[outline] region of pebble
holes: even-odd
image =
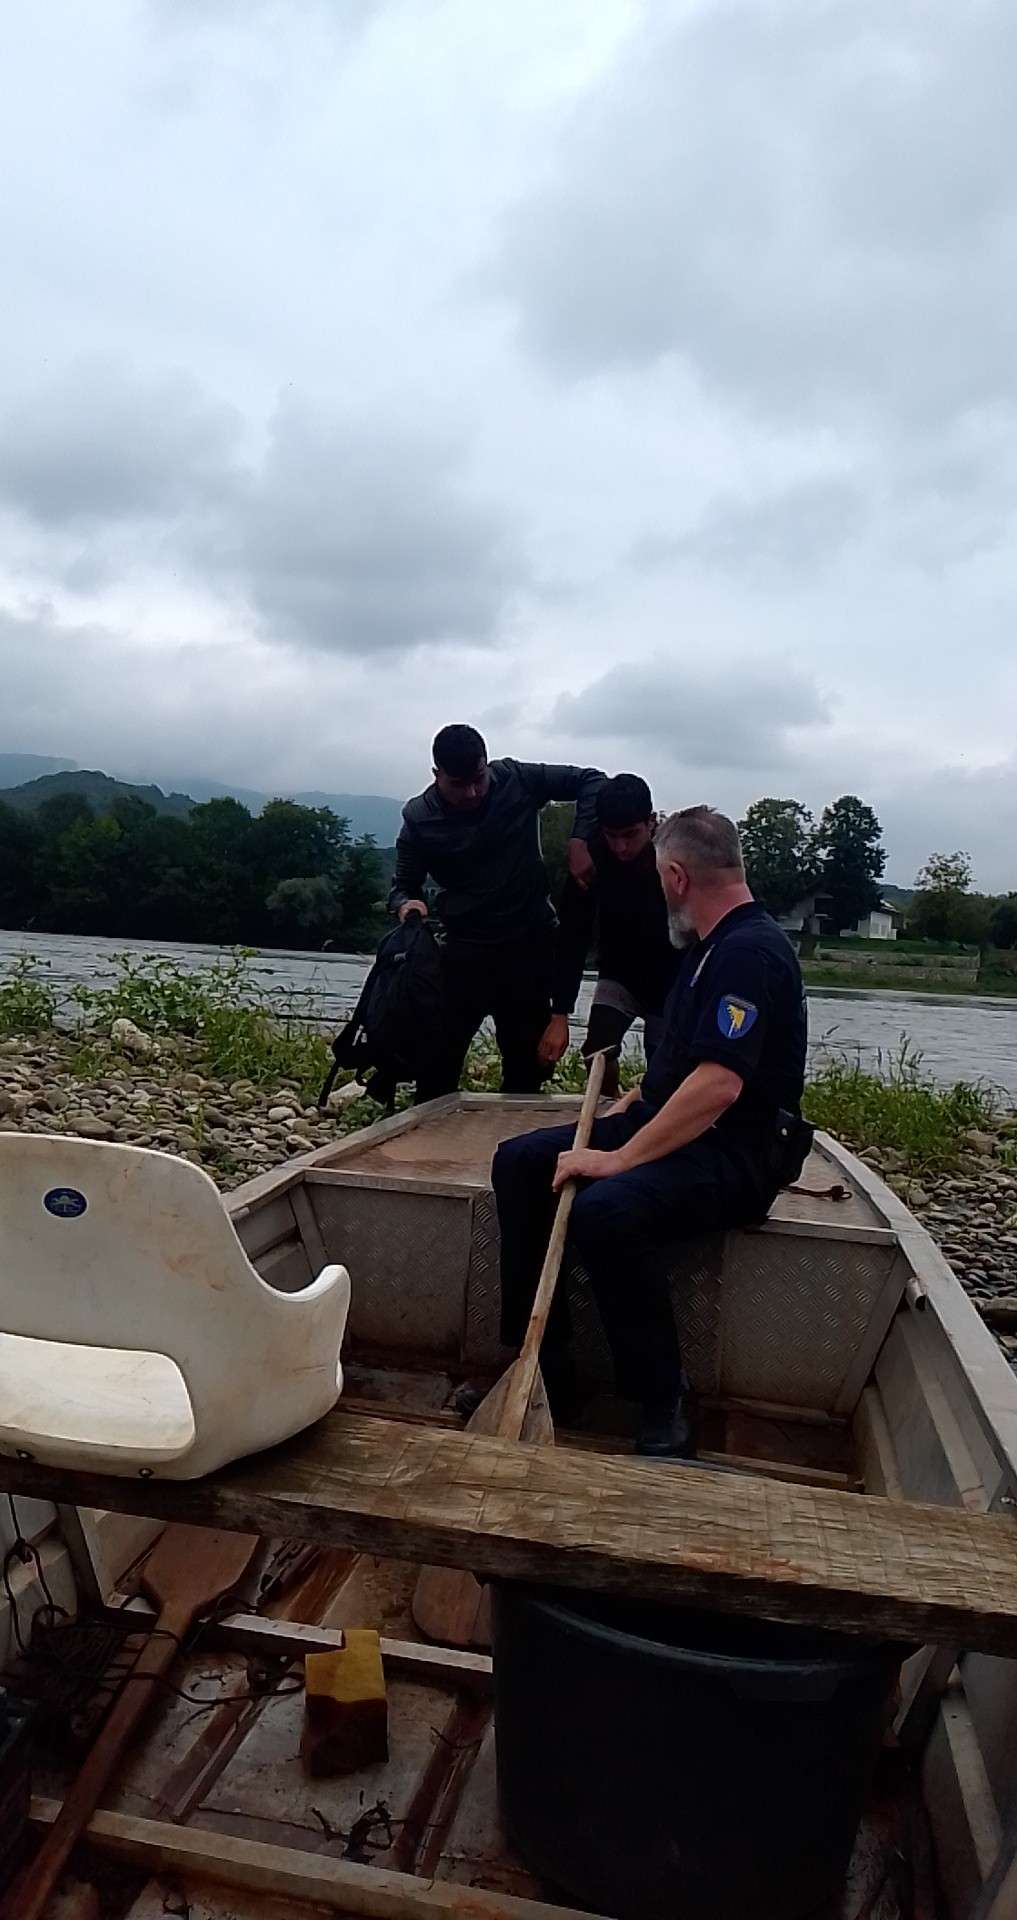
[[[292,1122],[296,1117],[291,1107],[283,1105],[275,1105],[269,1108],[267,1116],[270,1123],[277,1124]]]
[[[84,1112],[68,1117],[67,1124],[70,1131],[76,1135],[87,1139],[102,1140],[112,1139],[116,1130],[112,1122],[95,1114]]]

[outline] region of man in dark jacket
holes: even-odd
[[[485,741],[473,727],[454,725],[441,729],[433,745],[434,782],[404,808],[389,906],[402,919],[411,911],[429,912],[423,893],[428,876],[438,885],[435,909],[441,922],[446,1005],[444,1022],[427,1069],[421,1072],[415,1094],[419,1103],[457,1088],[468,1048],[486,1016],[492,1016],[503,1069],[503,1090],[512,1094],[538,1092],[543,1072],[536,1052],[550,1015],[555,925],[540,847],[539,814],[549,800],[575,801],[576,819],[568,850],[569,872],[578,885],[587,885],[594,869],[587,843],[596,831],[595,799],[605,776],[596,769],[488,759]]]
[[[585,888],[569,877],[562,890],[552,995],[552,1017],[540,1043],[539,1056],[543,1065],[553,1067],[568,1047],[569,1017],[576,1003],[588,952],[595,939],[598,976],[583,1051],[588,1056],[603,1049],[608,1055],[604,1079],[604,1094],[618,1094],[620,1047],[635,1018],[643,1019],[645,1056],[648,1062],[661,1035],[663,1006],[675,978],[678,956],[669,936],[667,909],[653,846],[654,816],[650,789],[641,777],[625,772],[605,781],[596,799],[598,831],[590,844],[595,876]]]

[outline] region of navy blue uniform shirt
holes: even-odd
[[[751,901],[728,912],[707,937],[684,951],[678,976],[664,1008],[665,1032],[643,1079],[642,1098],[657,1111],[702,1061],[716,1062],[738,1074],[744,1083],[743,1092],[717,1123],[719,1132],[771,1131],[779,1110],[798,1115],[804,1083],[807,1041],[807,1011],[799,962],[788,938],[761,906]]]

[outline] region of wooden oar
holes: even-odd
[[[562,1188],[526,1334],[519,1354],[466,1423],[466,1431],[549,1445],[554,1443],[554,1429],[539,1368],[539,1356],[561,1264],[576,1184],[571,1180]],[[417,1579],[411,1610],[418,1629],[441,1644],[464,1647],[489,1644],[488,1611],[484,1587],[470,1574],[459,1569],[424,1568]],[[602,1051],[593,1056],[574,1141],[575,1149],[588,1146],[599,1100],[607,1056]]]
[[[196,1617],[234,1590],[252,1562],[260,1542],[254,1537],[175,1524],[167,1528],[144,1567],[141,1584],[159,1610],[157,1619],[105,1723],[64,1800],[61,1811],[38,1853],[20,1873],[0,1905],[0,1920],[41,1920],[73,1847],[88,1824],[134,1730]]]

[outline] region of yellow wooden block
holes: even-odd
[[[345,1646],[341,1651],[309,1654],[305,1660],[305,1713],[300,1750],[306,1767],[314,1777],[343,1772],[388,1759],[388,1724],[385,1680],[378,1632],[365,1629],[345,1629]]]

